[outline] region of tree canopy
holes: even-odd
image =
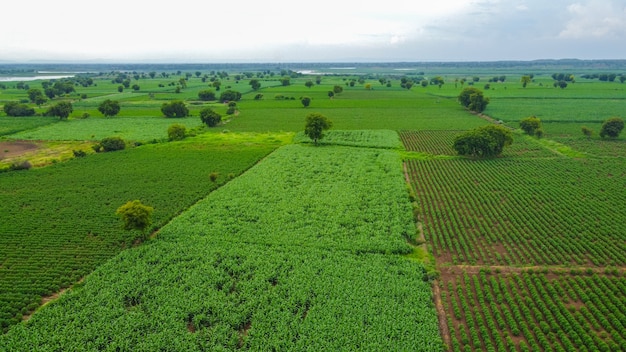
[[[317,144],[319,139],[323,139],[323,131],[327,130],[332,127],[332,122],[325,116],[319,113],[312,113],[306,116],[305,134]]]
[[[151,216],[154,209],[141,203],[139,200],[135,200],[127,202],[116,210],[116,214],[123,220],[123,228],[126,230],[138,230],[145,231],[151,224]]]
[[[520,128],[527,134],[533,136],[538,136],[538,135],[543,133],[541,120],[535,116],[531,116],[521,120],[520,123]]]
[[[59,119],[67,119],[69,116],[73,111],[73,107],[71,103],[70,102],[62,101],[52,106],[46,111],[46,115],[48,116],[52,116],[59,117]]]
[[[501,154],[505,146],[511,145],[513,141],[512,133],[504,127],[497,125],[487,125],[463,133],[455,137],[453,147],[458,154],[461,155],[482,158],[494,157]]]
[[[117,115],[120,112],[121,108],[119,102],[113,100],[107,99],[100,103],[98,107],[98,111],[102,113],[105,117],[109,117]]]
[[[489,98],[483,96],[483,92],[476,88],[472,87],[468,87],[463,89],[458,97],[458,101],[465,107],[472,111],[479,113],[484,111],[489,102]]]
[[[600,135],[601,138],[609,137],[610,138],[617,138],[624,128],[624,120],[618,117],[613,117],[604,121],[601,128]]]
[[[222,92],[220,96],[220,100],[221,102],[234,101],[239,101],[241,98],[242,94],[239,92],[232,90],[227,90],[223,92]]]
[[[210,108],[206,107],[200,111],[200,118],[204,124],[205,124],[209,127],[214,127],[218,125],[221,121],[221,115],[216,112]]]
[[[184,102],[179,100],[175,100],[168,103],[163,103],[161,110],[163,114],[167,117],[175,117],[180,118],[185,117],[189,115],[189,111]]]

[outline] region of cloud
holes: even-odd
[[[626,5],[617,3],[619,1],[597,0],[584,3],[574,3],[567,7],[570,18],[565,25],[565,27],[559,34],[559,38],[570,39],[617,39],[626,37]]]

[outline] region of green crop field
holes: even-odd
[[[0,108],[0,142],[3,168],[29,160],[32,170],[0,172],[0,350],[16,351],[101,350],[260,350],[563,351],[626,351],[626,288],[625,134],[613,139],[600,138],[601,122],[612,116],[624,117],[626,84],[587,76],[613,70],[619,76],[626,68],[546,64],[403,64],[357,65],[349,70],[303,63],[295,68],[327,73],[306,75],[289,70],[295,66],[251,65],[235,69],[162,66],[134,67],[125,72],[107,67],[76,80],[73,90],[37,106],[28,100],[27,88],[42,88],[46,81],[4,82],[0,87],[0,106],[17,101],[35,109],[37,117],[10,117]],[[512,130],[513,143],[497,158],[483,160],[458,156],[452,146],[457,134],[494,122]],[[124,230],[114,210],[133,198],[155,208],[148,239],[140,242],[141,232]],[[306,115],[315,112],[328,117],[334,124],[316,147],[303,132]],[[470,86],[481,89],[490,102],[482,114],[470,113],[456,101],[461,90]],[[200,100],[198,92],[209,89],[217,96],[230,89],[242,94],[230,116],[227,103]],[[97,154],[89,147],[112,135],[127,141],[127,150]],[[66,121],[41,115],[57,101],[71,101],[74,110]],[[187,118],[165,118],[161,105],[179,99],[190,109]],[[522,134],[519,121],[531,115],[542,119],[542,138]],[[183,124],[191,134],[179,142],[168,142],[167,130],[173,123]],[[215,128],[203,125],[199,112],[209,106],[224,119]],[[121,112],[106,118],[97,109],[106,98],[120,102]],[[561,89],[551,75],[566,72],[576,78]],[[531,72],[535,75],[524,89],[520,79]],[[87,151],[84,157],[73,157],[72,150]],[[591,137],[582,134],[582,126],[592,129]],[[254,78],[261,84],[255,91],[250,84]],[[311,99],[308,108],[302,105],[303,96]],[[443,84],[427,83],[438,76]]]

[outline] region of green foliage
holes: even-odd
[[[489,103],[489,98],[483,96],[483,92],[476,88],[472,87],[467,87],[462,90],[457,99],[462,105],[472,111],[479,113],[484,111]]]
[[[16,102],[6,102],[3,108],[4,112],[9,116],[17,117],[24,116],[31,116],[35,115],[35,109],[28,106],[28,105]]]
[[[318,140],[323,138],[324,136],[323,132],[331,128],[333,123],[325,116],[319,113],[311,113],[306,116],[306,120],[304,133],[317,145],[318,144]]]
[[[106,117],[116,116],[120,111],[121,109],[119,102],[114,100],[108,99],[107,99],[100,103],[98,107],[98,111],[104,115]]]
[[[542,128],[542,124],[540,119],[534,116],[532,116],[521,120],[520,123],[520,128],[527,134],[533,136],[536,134],[536,131],[541,129]]]
[[[161,111],[166,117],[171,118],[175,117],[176,118],[180,118],[185,117],[189,115],[189,109],[186,107],[184,102],[180,100],[175,100],[168,103],[163,103],[161,107]]]
[[[185,126],[181,124],[174,124],[170,126],[169,126],[167,131],[168,135],[168,139],[171,141],[176,141],[183,140],[186,136],[186,126]]]
[[[221,121],[222,118],[220,114],[216,112],[212,109],[208,107],[206,107],[200,111],[200,117],[201,121],[209,127],[214,127],[218,125]]]
[[[310,105],[311,99],[310,97],[302,97],[301,100],[302,105],[306,108],[307,107]]]
[[[117,209],[115,214],[120,217],[123,222],[123,228],[126,230],[137,230],[144,231],[152,224],[152,215],[154,208],[143,204],[138,200],[132,200],[134,201],[129,201]]]
[[[600,133],[600,137],[603,138],[607,137],[612,138],[617,138],[624,128],[624,120],[618,117],[613,117],[604,121],[601,128]]]
[[[50,116],[59,117],[59,119],[67,119],[69,116],[73,111],[73,107],[71,103],[66,101],[62,101],[57,103],[49,108],[46,112],[46,116]]]
[[[102,139],[99,143],[101,150],[105,152],[116,151],[125,149],[126,145],[125,141],[122,138],[114,136],[115,137],[107,137]]]
[[[205,101],[212,101],[217,99],[216,96],[215,91],[210,89],[206,89],[208,90],[202,90],[198,92],[198,96],[200,100]]]
[[[223,102],[238,101],[241,99],[242,95],[240,92],[232,90],[227,90],[223,92],[222,92],[220,96],[220,101]]]
[[[500,155],[506,146],[512,145],[513,140],[512,133],[504,127],[497,125],[486,125],[461,134],[454,139],[453,148],[460,155],[484,158],[494,157]]]
[[[582,132],[588,139],[592,137],[593,131],[589,128],[585,126],[582,126],[581,129]]]

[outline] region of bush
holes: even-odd
[[[207,107],[200,111],[200,118],[204,124],[205,123],[208,127],[214,127],[218,125],[221,121],[221,115],[212,110],[212,109]]]
[[[613,117],[606,120],[602,125],[600,133],[600,137],[604,138],[606,137],[613,138],[617,138],[621,132],[624,128],[624,120],[618,117]]]
[[[104,151],[105,152],[121,150],[125,149],[126,145],[123,139],[119,137],[106,137],[101,140],[99,144],[100,149]]]
[[[533,136],[531,135],[536,135],[536,131],[542,128],[541,120],[535,116],[531,116],[520,121],[520,128],[527,134]]]
[[[472,87],[469,87],[462,90],[462,91],[458,97],[458,101],[465,107],[472,111],[479,113],[484,111],[489,102],[489,98],[483,96],[483,92],[476,88]]]
[[[215,92],[213,90],[209,89],[210,90],[203,90],[198,93],[198,96],[200,100],[205,101],[213,101],[217,99],[216,96]]]
[[[85,151],[81,150],[73,150],[73,153],[74,157],[84,157],[88,154]]]
[[[169,103],[163,103],[161,108],[161,112],[167,117],[175,117],[180,118],[185,117],[189,115],[189,109],[185,106],[184,101],[176,100]]]
[[[9,116],[15,117],[28,116],[32,116],[36,114],[34,108],[29,107],[25,104],[14,102],[7,102],[4,106],[4,112]]]
[[[170,126],[169,127],[167,131],[168,135],[168,139],[171,141],[175,141],[182,140],[186,137],[186,128],[184,125],[178,124],[174,124]]]
[[[478,157],[494,157],[501,154],[505,146],[511,145],[513,141],[511,132],[507,129],[498,125],[486,125],[463,133],[455,137],[453,147],[459,155]]]
[[[221,102],[232,101],[237,101],[241,99],[242,94],[239,92],[231,90],[225,90],[220,96],[220,100]]]

